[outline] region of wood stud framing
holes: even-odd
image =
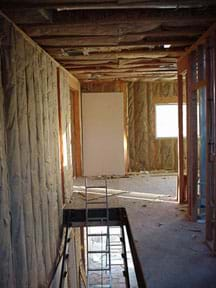
[[[216,119],[215,115],[216,111],[216,31],[216,25],[213,25],[189,50],[178,62],[179,88],[179,114],[181,114],[181,102],[183,85],[182,80],[182,74],[186,72],[188,85],[187,94],[187,175],[188,183],[187,187],[188,207],[188,214],[193,221],[197,219],[198,198],[197,194],[198,180],[198,157],[197,148],[198,144],[197,127],[197,95],[203,88],[206,92],[205,98],[206,128],[206,141],[205,143],[206,163],[205,195],[206,199],[206,240],[214,255],[216,255],[216,227],[215,223],[216,215],[216,183],[215,179],[216,167],[216,159],[215,155],[216,149]],[[182,131],[181,127],[182,123],[180,123],[180,129],[179,133],[180,139],[179,143],[180,147],[179,172],[179,178],[180,202],[183,202],[184,197],[183,192],[183,188],[184,182],[182,173],[183,167],[183,159],[181,136]],[[182,122],[181,115],[179,121]]]
[[[215,2],[211,1],[179,1],[92,1],[25,1],[18,0],[8,1],[3,0],[0,4],[0,8],[19,25],[31,37],[52,56],[80,80],[111,80],[115,79],[130,80],[143,78],[147,80],[152,79],[158,79],[164,76],[168,79],[176,77],[177,68],[176,59],[182,56],[186,49],[192,45],[216,19]],[[164,48],[165,43],[172,46],[168,49]]]

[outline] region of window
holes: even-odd
[[[176,104],[158,104],[155,106],[156,116],[156,137],[159,138],[177,138],[178,136],[178,105]],[[183,105],[183,132],[184,138],[186,135],[186,105]]]

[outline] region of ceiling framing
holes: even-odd
[[[34,40],[67,69],[73,73],[79,80],[87,80],[122,79],[127,80],[157,78],[163,77],[172,78],[176,76],[176,61],[216,20],[216,1],[186,0],[179,1],[169,0],[165,1],[135,0],[105,0],[99,1],[83,0],[58,0],[34,0],[30,1],[12,0],[1,0],[0,8]],[[171,48],[164,48],[164,44],[169,44]]]

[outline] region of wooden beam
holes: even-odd
[[[175,63],[177,62],[176,58],[168,57],[160,57],[162,58],[150,59],[146,58],[140,59],[118,59],[118,65],[123,66],[134,64],[139,64],[144,63],[142,64],[161,63]]]
[[[175,10],[171,9],[167,11],[150,9],[146,10],[142,10],[138,9],[134,10],[128,10],[126,14],[125,11],[118,10],[94,11],[73,11],[56,12],[54,17],[55,23],[64,24],[68,23],[69,25],[73,21],[72,23],[81,25],[94,23],[95,25],[114,24],[120,24],[145,25],[155,23],[162,24],[175,23],[179,23],[179,25],[187,27],[189,25],[196,25],[206,23],[213,23],[216,19],[216,13],[215,9],[210,8],[203,10],[196,10],[192,12],[191,10]]]
[[[97,26],[110,25],[127,25],[131,24],[131,30],[133,27],[143,27],[151,25],[162,25],[183,26],[187,29],[187,26],[195,26],[199,25],[204,26],[209,26],[216,21],[216,13],[215,9],[209,8],[205,9],[198,9],[194,10],[188,9],[171,9],[167,10],[159,9],[150,9],[144,10],[138,9],[128,10],[126,14],[124,10],[85,11],[64,11],[60,12],[53,10],[52,14],[53,24],[69,24],[78,25],[86,27],[93,25]],[[13,12],[16,16],[16,21],[20,20],[19,23],[27,24],[31,23],[32,13],[36,10],[28,10],[30,9],[23,10],[19,10],[17,3],[15,8],[5,10],[8,16]],[[0,2],[0,9],[4,7],[1,0]],[[38,27],[42,26],[38,20]]]
[[[140,32],[146,32],[160,27],[160,24],[156,23],[145,25],[136,25],[136,23],[132,26],[125,24],[114,24],[110,23],[108,24],[98,25],[92,22],[85,26],[81,24],[72,23],[68,24],[64,24],[64,29],[61,28],[63,24],[41,25],[40,24],[36,25],[23,25],[21,26],[29,36],[33,37],[37,37],[45,35],[50,36],[57,36],[62,35],[67,36],[81,36],[85,35],[90,36],[94,35],[96,36],[107,35],[114,36],[123,35],[129,33],[133,31]]]
[[[88,74],[82,75],[78,75],[80,81],[83,80],[112,80],[121,79],[125,81],[132,81],[135,79],[151,80],[162,79],[176,79],[176,75],[175,73],[163,74],[165,73],[159,74],[160,73],[154,74],[142,74],[144,73],[138,74],[133,73],[135,74],[127,73],[129,74],[123,73],[125,74],[108,74],[106,75],[102,74],[96,75]]]
[[[169,44],[169,41],[177,41],[178,43],[190,40],[190,44],[196,40],[196,36],[202,35],[202,30],[190,30],[186,31],[183,29],[180,30],[166,31],[152,31],[144,33],[134,33],[123,35],[111,36],[113,35],[91,36],[66,36],[62,35],[54,36],[50,36],[44,35],[46,36],[32,37],[36,42],[43,46],[54,47],[68,47],[85,46],[83,47],[90,46],[108,46],[127,45],[127,44],[136,46],[136,42],[141,45],[150,45],[148,46],[158,45]]]
[[[111,36],[122,36],[130,34],[146,33],[146,36],[155,36],[153,37],[162,36],[170,36],[174,34],[179,36],[186,35],[191,36],[199,34],[203,32],[207,29],[208,25],[188,25],[186,30],[184,25],[179,27],[164,25],[163,24],[162,28],[160,23],[155,23],[153,22],[142,25],[136,21],[132,26],[130,24],[124,23],[113,24],[113,23],[98,25],[93,22],[89,23],[87,26],[83,26],[83,24],[64,24],[64,29],[62,29],[62,24],[40,25],[23,25],[21,26],[28,35],[32,37],[39,37],[52,36],[57,38],[59,36],[63,37],[70,36],[104,36],[102,35]],[[163,34],[159,34],[160,31]]]
[[[112,68],[123,67],[138,67],[142,65],[151,65],[149,64],[155,65],[159,64],[163,65],[167,64],[171,64],[175,65],[176,63],[176,58],[161,58],[153,60],[145,58],[141,59],[126,59],[106,60],[62,60],[61,62],[63,66],[71,65],[71,67],[80,67],[78,68],[85,67],[91,67],[91,66],[95,67],[99,67],[104,66]]]
[[[212,195],[211,191],[213,190],[211,178],[212,176],[212,172],[214,173],[215,162],[210,161],[211,150],[211,146],[210,145],[206,145],[206,157],[207,161],[206,174],[206,232],[206,240],[208,241],[212,241],[213,239],[212,226],[212,221],[213,209],[211,203],[212,199]],[[212,117],[211,113],[212,109],[212,93],[212,78],[209,77],[212,73],[212,66],[211,57],[212,59],[211,53],[209,48],[210,44],[209,41],[205,44],[206,46],[206,70],[205,75],[208,82],[207,81],[206,94],[206,120],[207,136],[207,140],[206,138],[207,143],[211,143],[211,140],[212,136],[210,132],[211,130],[210,128],[212,124]]]
[[[170,9],[193,8],[199,8],[206,7],[209,5],[215,5],[215,0],[210,0],[202,1],[204,0],[194,1],[187,1],[185,0],[180,2],[176,1],[169,0],[163,1],[157,2],[159,1],[149,1],[151,2],[141,1],[126,2],[118,1],[93,1],[89,2],[89,1],[84,2],[84,1],[80,2],[72,1],[74,2],[62,1],[46,1],[46,0],[38,2],[34,1],[10,1],[2,0],[0,7],[3,8],[19,8],[17,9],[27,8],[31,9],[36,8],[64,9],[77,10],[89,10],[114,9],[150,9],[148,8],[157,9]]]
[[[177,73],[174,71],[161,71],[163,72],[157,71],[147,71],[135,72],[137,71],[131,72],[117,72],[113,71],[108,73],[74,73],[72,70],[71,72],[72,74],[77,76],[79,79],[86,76],[91,75],[91,77],[100,78],[100,76],[105,76],[122,77],[126,77],[139,76],[144,76],[151,75],[149,76],[156,75],[175,75],[176,78]]]
[[[186,50],[186,51],[179,60],[180,63],[184,61],[184,58],[188,56],[191,52],[195,51],[199,45],[201,45],[205,44],[205,43],[210,35],[216,30],[216,22],[199,38],[189,49]]]
[[[44,44],[40,39],[33,39],[36,41],[45,49],[51,53],[53,52],[58,53],[63,49],[68,50],[77,50],[89,53],[94,52],[103,52],[114,51],[118,52],[122,50],[127,50],[147,48],[156,46],[160,47],[166,44],[170,44],[173,48],[178,47],[188,48],[193,44],[197,37],[180,37],[182,38],[172,36],[172,40],[170,37],[159,38],[151,40],[152,39],[146,39],[142,40],[132,39],[131,42],[117,42],[120,40],[112,36],[108,36],[94,37],[92,36],[85,39],[78,38],[68,38],[69,42],[66,43],[62,42],[61,38],[55,38],[56,42],[53,47],[53,43],[48,45]],[[60,39],[61,43],[58,42],[58,39]]]
[[[79,46],[75,43],[72,43],[72,45],[68,45],[66,46],[62,45],[53,47],[47,46],[43,46],[44,49],[49,53],[53,55],[58,55],[63,53],[67,54],[67,51],[77,51],[81,53],[83,53],[83,55],[95,52],[120,52],[124,50],[128,52],[132,50],[140,49],[144,48],[154,48],[154,46],[160,47],[167,43],[171,45],[172,48],[184,47],[182,48],[185,49],[191,45],[192,45],[193,41],[193,39],[189,38],[191,39],[171,39],[173,40],[167,39],[158,39],[153,41],[147,40],[137,42],[133,43],[127,43],[127,45],[117,44],[119,45],[108,45],[108,44],[105,46],[101,45],[99,46],[94,43],[90,43],[90,45]]]
[[[160,72],[165,71],[177,71],[177,69],[176,67],[172,67],[166,66],[168,67],[160,67],[160,69],[157,67],[150,67],[132,68],[131,67],[125,68],[118,68],[114,69],[106,68],[99,68],[95,69],[91,68],[82,68],[74,69],[70,67],[67,67],[65,68],[71,72],[78,74],[79,73],[103,73],[112,72],[116,73],[131,72],[143,72],[152,71],[156,71],[160,70]]]
[[[141,59],[150,58],[154,59],[166,57],[180,57],[184,52],[185,51],[181,51],[172,49],[167,50],[163,49],[158,50],[154,49],[156,50],[146,50],[142,52],[133,51],[129,52],[111,53],[93,53],[89,55],[83,56],[65,56],[63,55],[59,57],[55,57],[56,60],[60,62],[62,61],[89,60],[87,61],[93,60],[97,61],[100,60],[106,60],[127,59],[133,59],[137,60],[139,58]]]
[[[150,68],[157,68],[157,69],[165,67],[175,68],[176,70],[177,66],[176,63],[156,62],[154,64],[154,62],[152,63],[142,63],[123,65],[115,64],[111,64],[95,65],[96,64],[89,65],[73,65],[73,63],[68,63],[64,64],[64,67],[67,69],[73,69],[74,71],[83,70],[83,69],[87,71],[87,70],[112,69],[125,69]]]

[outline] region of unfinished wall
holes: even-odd
[[[128,151],[129,157],[129,168],[131,171],[150,170],[170,170],[177,171],[177,138],[161,139],[156,139],[155,134],[155,104],[164,103],[177,103],[177,82],[173,80],[174,81],[163,81],[145,82],[141,81],[128,83],[120,81],[106,81],[102,82],[98,81],[86,82],[82,83],[82,92],[124,92],[124,110],[125,138],[128,139],[126,151]],[[125,159],[127,159],[127,155],[125,155]]]
[[[0,287],[14,287],[14,274],[12,262],[12,249],[10,217],[10,209],[8,204],[10,201],[10,196],[8,184],[7,156],[6,153],[6,138],[5,123],[3,107],[4,101],[4,93],[2,85],[2,70],[1,68],[2,64],[0,59],[0,203],[1,207],[0,212],[0,226],[1,236],[5,236],[0,238],[0,261],[1,265],[0,282]]]
[[[101,81],[97,80],[99,81],[82,82],[81,85],[81,89],[83,93],[94,92],[123,92],[124,82],[118,80],[114,81]]]
[[[61,116],[62,135],[63,157],[64,188],[64,197],[66,202],[70,199],[72,191],[72,185],[71,180],[73,176],[72,156],[71,137],[71,123],[72,125],[71,106],[72,102],[71,101],[70,88],[68,85],[68,76],[64,74],[66,73],[60,72],[60,86],[61,96],[64,95],[64,97],[61,97],[61,113],[60,118]]]
[[[0,70],[0,196],[0,287],[46,287],[54,266],[59,246],[62,217],[62,200],[61,177],[59,153],[59,130],[57,84],[57,64],[40,49],[30,41],[7,20],[0,13],[0,51],[1,55]],[[64,119],[63,136],[71,120],[67,113]],[[68,103],[68,88],[61,92],[62,102]],[[66,134],[66,151],[70,150],[71,134]],[[72,182],[65,185],[72,188]],[[63,86],[68,87],[68,83],[64,82]]]
[[[164,103],[177,103],[177,85],[176,81],[164,81],[144,82],[141,81],[130,83],[128,87],[128,115],[129,119],[128,134],[128,145],[129,149],[130,169],[133,171],[148,170],[177,170],[177,138],[156,138],[155,133],[155,104]]]

